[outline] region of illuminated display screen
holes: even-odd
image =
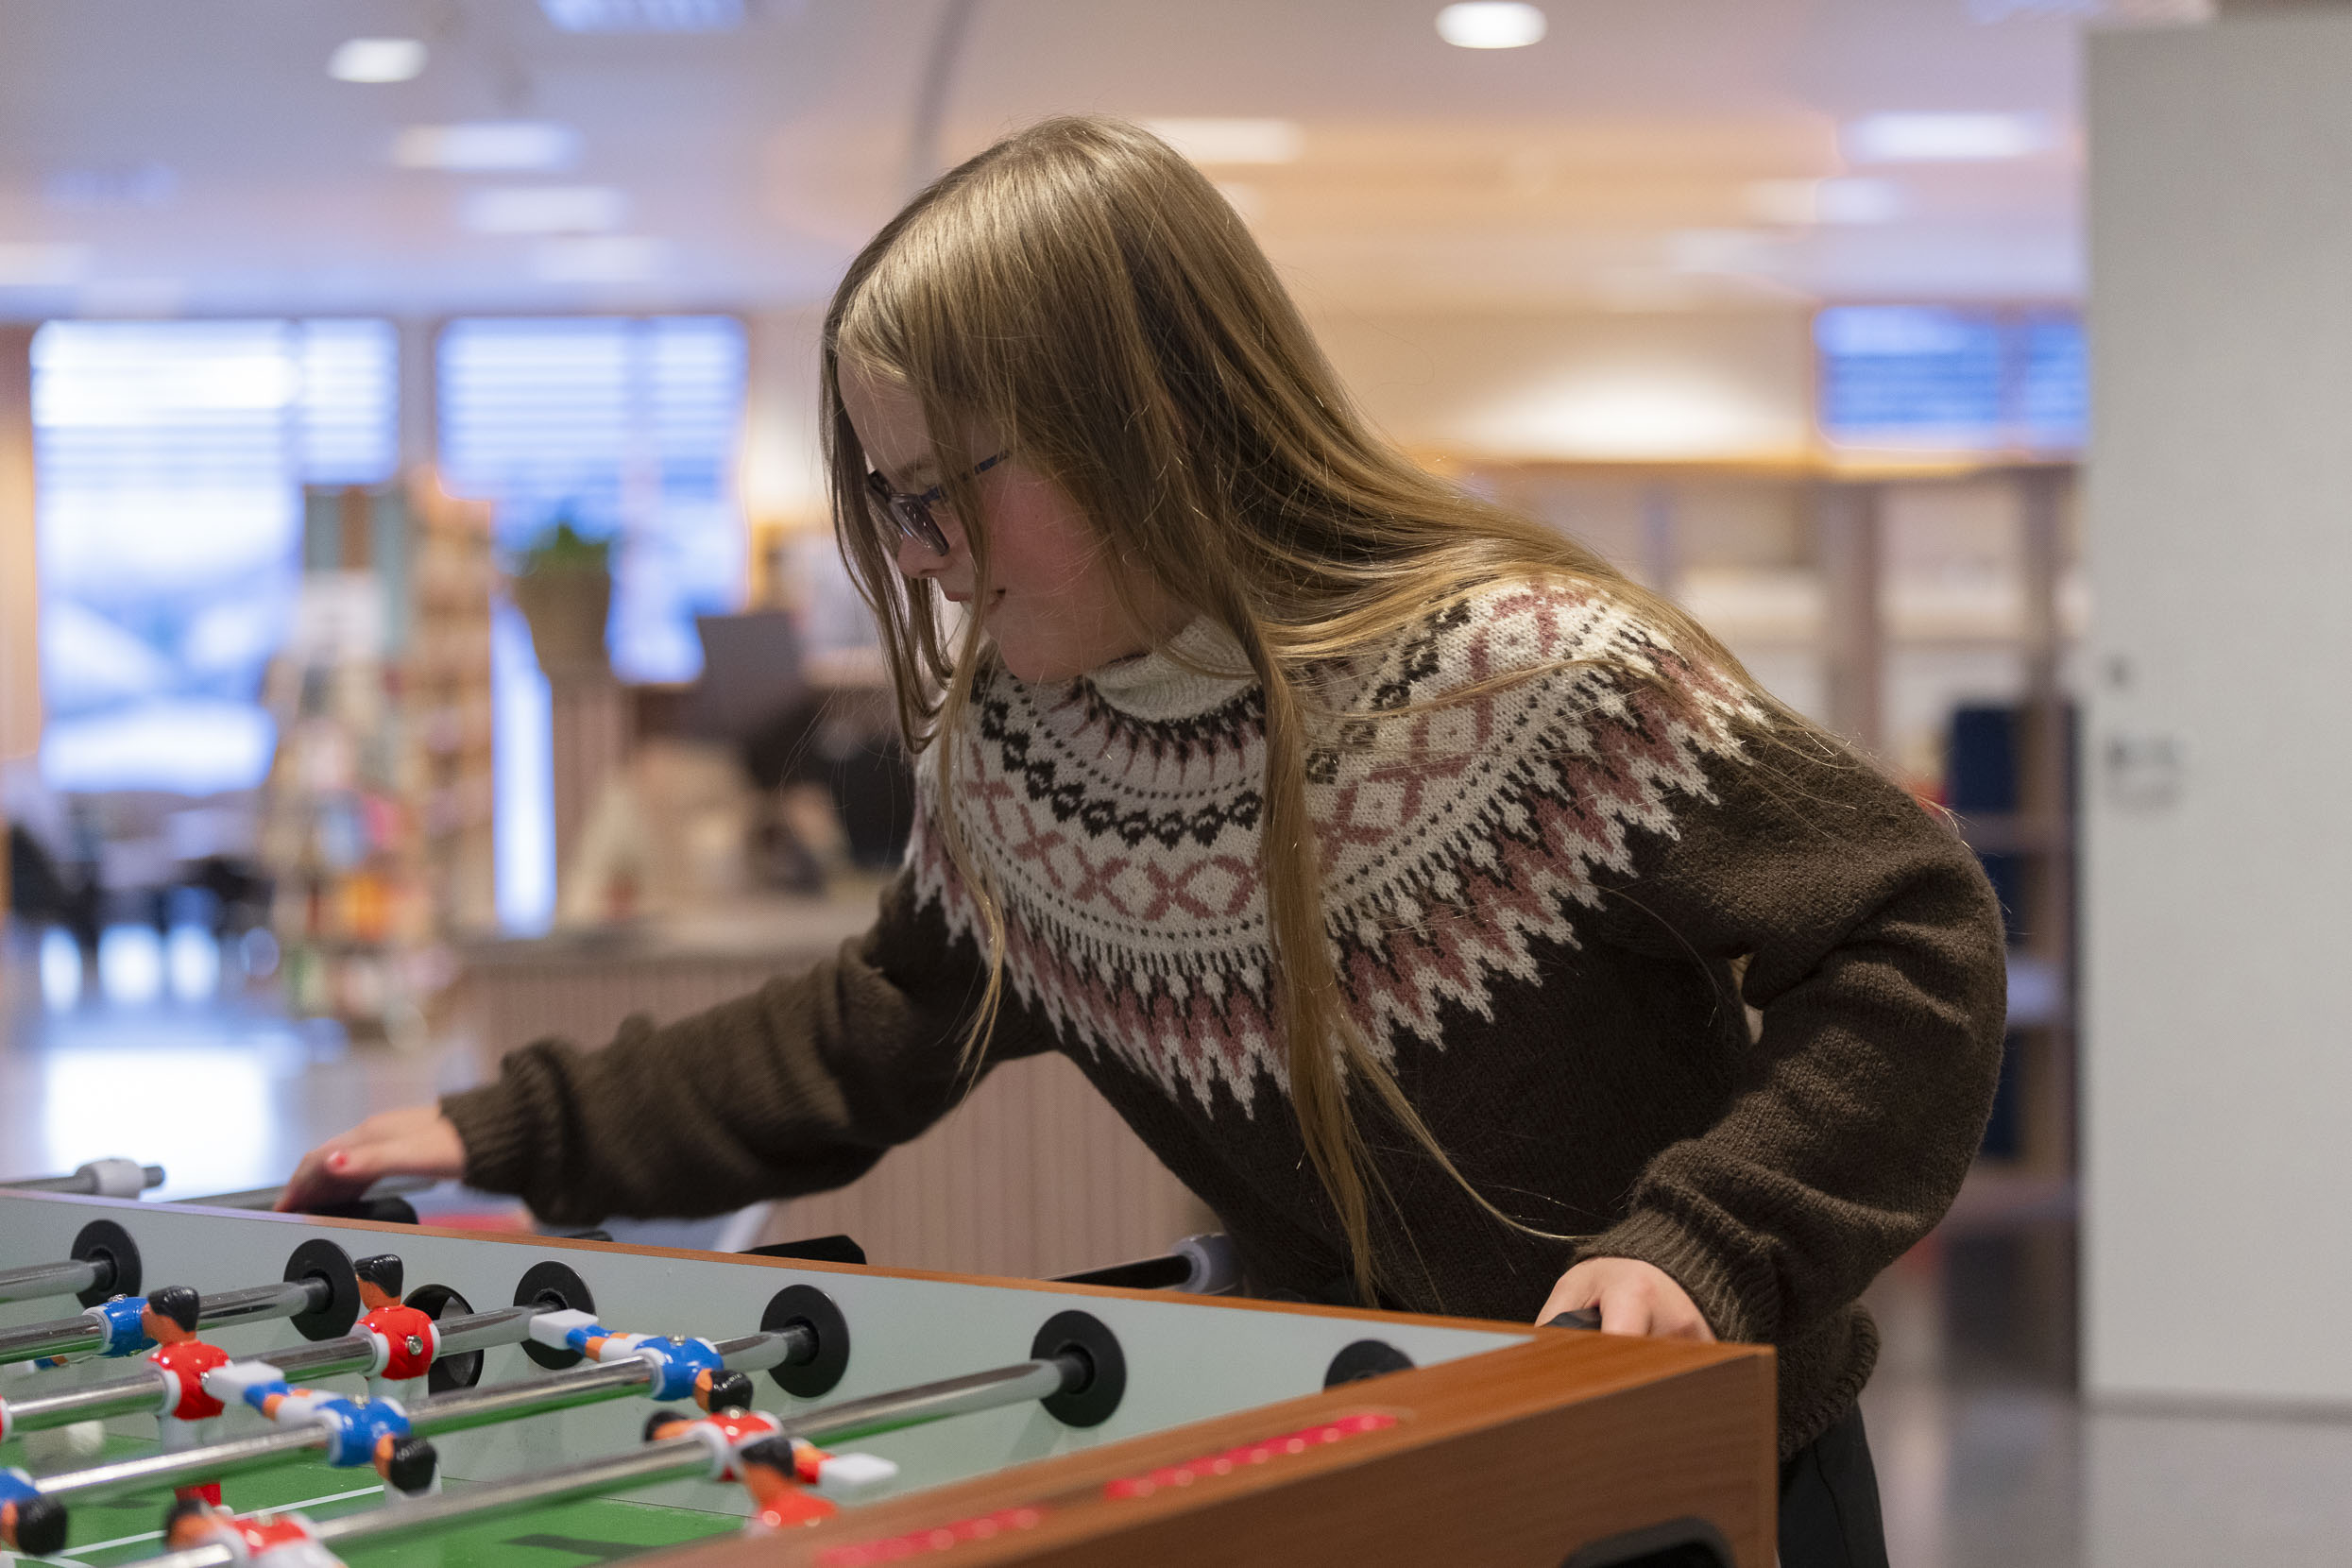
[[[2084,441],[2087,411],[2087,359],[2081,320],[2073,313],[1925,306],[1861,305],[1824,308],[1815,318],[1819,365],[1819,418],[1825,436],[1838,444],[1914,449],[1996,450],[2056,452],[2077,450]]]

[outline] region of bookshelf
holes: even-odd
[[[271,926],[280,946],[281,982],[291,1012],[339,1020],[356,1038],[420,1047],[441,1020],[455,964],[448,944],[452,933],[488,924],[494,916],[489,606],[492,579],[487,506],[451,499],[422,472],[394,486],[318,488],[306,494],[303,581],[291,637],[265,673],[263,694],[280,740],[262,794],[257,847],[275,886]]]
[[[1999,871],[2008,896],[2012,1014],[2002,1099],[1980,1165],[1988,1175],[2061,1187],[2075,1171],[2075,817],[2071,747],[2071,666],[2088,608],[2077,566],[2076,470],[2071,463],[2025,458],[1926,459],[1874,456],[1781,463],[1432,463],[1468,486],[1572,533],[1648,586],[1672,595],[1730,647],[1770,690],[1852,741],[1931,804],[1951,804],[1966,840]],[[1997,711],[2006,731],[2006,769],[1993,793],[1952,798],[1954,716],[1961,709]]]

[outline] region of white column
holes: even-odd
[[[36,552],[35,477],[29,353],[33,326],[0,324],[0,764],[32,756],[38,750],[42,718],[38,643],[39,605]],[[0,866],[5,866],[5,850],[0,848]]]

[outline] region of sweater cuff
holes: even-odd
[[[1747,1278],[1761,1270],[1740,1270],[1717,1249],[1673,1216],[1657,1210],[1636,1210],[1623,1221],[1577,1247],[1576,1261],[1603,1256],[1623,1257],[1647,1263],[1668,1274],[1693,1300],[1720,1341],[1766,1343],[1772,1338],[1758,1308],[1771,1297],[1770,1277]]]
[[[514,1106],[509,1083],[502,1082],[441,1097],[439,1110],[454,1126],[466,1151],[462,1183],[480,1191],[517,1195],[524,1193],[535,1160],[528,1118]]]

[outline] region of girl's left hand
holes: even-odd
[[[1559,1278],[1535,1321],[1547,1322],[1559,1313],[1598,1305],[1602,1315],[1601,1332],[1713,1342],[1715,1336],[1691,1298],[1668,1274],[1649,1264],[1629,1258],[1595,1257],[1576,1265]]]

